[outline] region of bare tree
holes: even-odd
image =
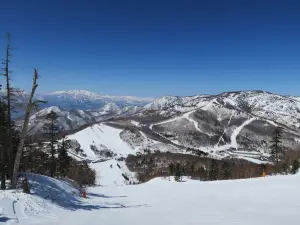
[[[13,170],[12,185],[12,189],[16,189],[18,172],[20,164],[20,162],[23,150],[25,138],[27,134],[28,130],[28,126],[30,115],[33,109],[35,109],[37,107],[38,103],[44,103],[44,102],[39,100],[35,101],[33,101],[33,99],[37,86],[38,88],[37,80],[39,77],[37,70],[38,69],[34,69],[33,85],[32,88],[27,105],[27,107],[26,111],[23,125],[20,139],[17,150],[17,152],[14,164]]]
[[[8,32],[7,36],[7,40],[5,58],[3,62],[4,66],[3,71],[4,71],[3,75],[5,76],[6,84],[6,111],[7,109],[6,116],[6,127],[7,125],[6,134],[7,134],[6,139],[7,144],[6,148],[6,152],[8,157],[8,172],[11,176],[12,171],[13,155],[12,132],[11,108],[11,93],[12,89],[10,83],[10,79],[11,72],[9,68],[10,63],[11,51],[11,36]]]
[[[5,190],[6,188],[6,167],[7,163],[6,162],[6,148],[5,150],[6,144],[6,104],[0,98],[0,164],[1,182],[1,190]],[[1,87],[0,89],[1,91]]]

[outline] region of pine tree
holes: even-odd
[[[298,159],[295,159],[293,162],[291,172],[292,174],[296,174],[298,172],[300,165]]]
[[[54,177],[56,169],[56,164],[55,155],[57,152],[56,146],[57,142],[56,137],[59,132],[59,126],[58,126],[56,121],[58,117],[57,113],[53,111],[51,111],[46,117],[47,122],[44,124],[43,129],[44,132],[49,139],[50,143],[49,145],[50,149],[50,153],[51,157],[50,176],[53,177]]]
[[[226,180],[226,179],[230,179],[231,177],[231,168],[230,164],[226,161],[222,164],[221,170],[222,176],[222,178]]]
[[[209,180],[217,180],[219,176],[219,168],[216,160],[212,159],[211,164],[210,170],[209,173]]]
[[[70,163],[70,157],[68,156],[67,149],[67,145],[65,143],[65,137],[63,137],[61,145],[59,148],[58,154],[59,164],[59,171],[61,175],[61,176],[65,176]]]
[[[273,132],[273,136],[271,142],[271,154],[273,158],[276,163],[277,165],[279,161],[279,155],[281,151],[282,147],[281,148],[282,140],[282,127],[276,127],[274,131]]]
[[[172,163],[170,163],[169,166],[169,176],[172,176],[174,174],[175,170],[175,165]]]
[[[175,167],[175,181],[180,182],[181,180],[182,173],[182,169],[180,163],[177,163]]]

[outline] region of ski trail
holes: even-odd
[[[193,110],[189,112],[183,114],[183,115],[175,117],[175,118],[168,119],[168,120],[153,124],[152,123],[149,127],[152,131],[153,126],[159,125],[175,121],[179,119],[185,118],[186,119],[192,123],[193,123],[194,126],[196,130],[202,133],[206,133],[200,129],[198,125],[198,122],[194,120],[191,118],[190,117],[191,114],[198,110],[199,109],[194,109],[196,110]]]
[[[201,130],[198,125],[198,122],[194,120],[191,118],[190,119],[190,115],[196,111],[197,110],[192,110],[194,111],[191,111],[183,115],[182,117],[188,120],[192,123],[193,123],[197,131],[202,132],[200,133],[204,133],[205,132]]]
[[[220,137],[216,145],[217,148],[220,142],[223,138],[224,135],[227,130],[228,126],[229,126],[232,119],[234,113],[232,113],[227,125],[224,130],[224,131]]]
[[[247,120],[242,124],[242,125],[234,129],[233,133],[232,131],[231,140],[231,146],[236,149],[238,148],[237,141],[236,139],[238,135],[245,126],[249,124],[253,121],[255,120],[255,118],[251,118]]]
[[[150,125],[149,127],[152,131],[153,126],[159,125],[171,122],[175,121],[180,118],[183,116],[181,116],[177,117],[179,116],[172,118],[161,122],[155,123]]]

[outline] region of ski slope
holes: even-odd
[[[128,169],[124,161],[118,161],[114,159],[111,159],[104,162],[90,163],[90,167],[96,171],[96,184],[102,186],[125,185],[129,184],[130,180],[132,182],[137,182],[136,178],[136,174]],[[129,178],[129,181],[125,180],[122,174],[127,175],[125,176]]]
[[[115,153],[119,156],[126,156],[129,154],[133,154],[137,153],[129,145],[120,138],[121,129],[117,129],[106,125],[101,123],[102,124],[96,124],[80,131],[74,134],[68,136],[68,139],[76,139],[79,143],[89,159],[94,160],[98,159],[98,157],[95,153],[91,148],[91,145],[95,145],[99,149],[104,146],[109,149]]]
[[[202,133],[206,133],[200,129],[197,121],[194,120],[189,116],[197,110],[192,110],[194,111],[191,111],[187,113],[184,114],[183,117],[184,118],[191,122],[194,126],[196,130]]]
[[[151,225],[155,224],[190,225],[204,224],[209,225],[230,225],[234,224],[243,225],[270,225],[297,224],[299,220],[300,176],[298,175],[280,176],[240,180],[205,182],[188,180],[182,183],[178,183],[167,179],[157,178],[141,185],[113,186],[108,187],[96,186],[87,189],[87,200],[70,194],[75,189],[71,186],[51,178],[44,177],[40,182],[40,192],[31,195],[10,191],[0,191],[0,222],[6,225],[22,225],[41,224],[45,225],[70,224],[74,225],[97,224],[114,225],[118,224],[127,225]],[[43,197],[49,185],[62,193],[57,199],[51,200]]]
[[[237,138],[237,137],[244,127],[249,124],[257,118],[251,118],[247,120],[239,126],[234,129],[230,137],[231,143],[226,145],[218,146],[216,144],[215,149],[216,151],[225,150],[231,148],[233,148],[238,149]],[[220,142],[221,138],[223,136],[226,131],[226,127],[225,130],[219,140]],[[231,117],[228,123],[228,126],[231,120],[232,116]]]
[[[238,135],[246,125],[250,124],[251,122],[255,120],[255,118],[251,118],[247,120],[241,125],[235,129],[234,130],[232,133],[231,138],[231,145],[232,147],[237,149],[238,147],[237,140],[236,140]]]

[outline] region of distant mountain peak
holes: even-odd
[[[146,97],[128,96],[119,96],[101,95],[97,93],[84,90],[68,90],[66,91],[56,91],[48,94],[46,95],[55,96],[66,96],[71,97],[75,99],[82,98],[100,99],[104,99],[118,101],[141,102],[145,102],[148,103],[154,101],[155,99],[150,97]]]
[[[108,103],[101,108],[102,111],[107,112],[114,112],[120,110],[120,107],[116,104],[112,102]]]

